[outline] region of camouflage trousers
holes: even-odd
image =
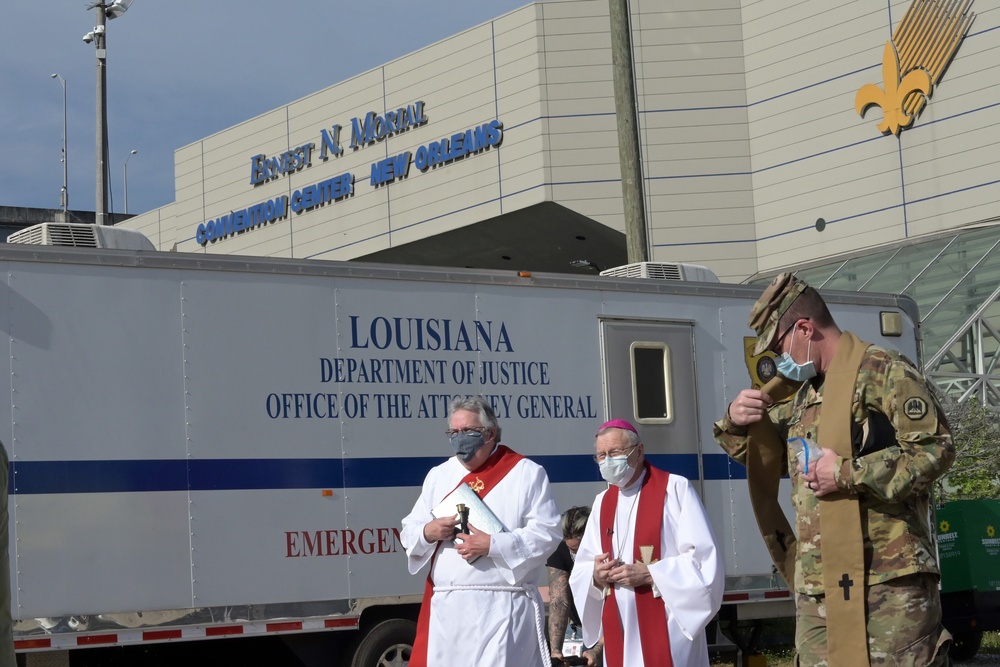
[[[944,667],[948,665],[947,649],[952,637],[941,625],[940,596],[936,576],[928,574],[914,574],[867,587],[866,615],[870,665],[917,667]],[[796,594],[796,665],[800,667],[827,667],[827,635],[824,597]]]

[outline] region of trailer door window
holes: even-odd
[[[656,424],[664,424],[673,422],[673,406],[669,347],[662,342],[634,342],[631,346],[631,365],[634,417],[639,423]]]

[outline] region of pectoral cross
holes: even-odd
[[[648,566],[658,562],[659,559],[652,559],[652,555],[654,550],[654,545],[641,545],[639,549],[641,557],[639,561]]]
[[[654,564],[660,560],[652,558],[654,549],[654,545],[639,545],[640,557],[640,562],[647,566]],[[659,598],[660,594],[654,582],[652,588],[654,594],[654,598]]]

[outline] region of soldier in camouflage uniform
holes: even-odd
[[[826,620],[818,519],[823,496],[840,491],[858,497],[864,550],[866,609],[869,655],[871,665],[946,665],[950,635],[942,627],[938,584],[939,574],[932,534],[929,493],[932,482],[946,472],[954,460],[954,448],[943,412],[921,373],[902,354],[872,345],[865,351],[855,384],[851,425],[853,457],[847,460],[827,447],[806,475],[796,466],[790,466],[798,541],[794,588],[796,596],[796,645],[798,665],[827,665]],[[766,417],[774,423],[781,438],[815,438],[822,412],[824,377],[842,334],[817,291],[787,272],[776,278],[753,307],[749,325],[759,334],[755,354],[768,350],[790,357],[782,367],[803,375],[805,382],[791,398],[777,403],[760,390],[742,390],[714,427],[715,437],[731,457],[743,464],[746,458],[748,425]],[[796,458],[786,450],[787,462]]]

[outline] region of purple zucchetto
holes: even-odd
[[[599,427],[598,433],[608,428],[616,428],[626,430],[638,434],[637,429],[628,421],[620,419],[614,419],[606,422]]]

